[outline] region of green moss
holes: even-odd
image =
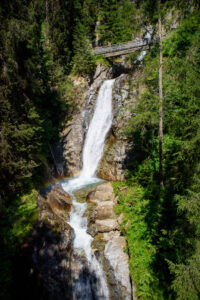
[[[19,201],[19,204],[16,209],[14,216],[13,215],[14,220],[10,234],[17,239],[20,244],[23,241],[26,236],[28,236],[36,223],[38,218],[37,209],[37,203],[36,199],[38,194],[36,190],[32,190],[30,193],[22,196]]]
[[[62,226],[61,222],[56,221],[53,227],[53,231],[56,232],[58,239],[60,237],[61,231],[61,224]]]
[[[109,61],[107,60],[109,59],[104,58],[106,57],[102,55],[99,55],[95,56],[94,60],[96,65],[100,64],[107,68],[109,68],[111,66]]]

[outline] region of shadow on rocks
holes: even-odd
[[[34,299],[41,300],[72,300],[71,287],[71,275],[70,266],[71,246],[73,238],[73,231],[70,227],[66,228],[59,234],[48,225],[41,223],[35,228],[33,233],[21,247],[15,257],[13,264],[13,276],[12,297],[13,299],[30,300]]]

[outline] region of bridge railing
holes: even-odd
[[[111,53],[116,52],[116,53],[121,51],[126,50],[137,48],[141,48],[152,44],[153,43],[157,42],[158,37],[155,38],[150,40],[148,39],[137,38],[130,42],[125,43],[121,44],[108,45],[108,46],[97,47],[93,49],[93,53],[94,55]]]

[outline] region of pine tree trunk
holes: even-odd
[[[159,108],[159,170],[160,182],[160,186],[163,187],[163,95],[162,76],[162,26],[160,12],[159,13],[158,25],[159,41],[159,103],[160,101]]]

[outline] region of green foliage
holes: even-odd
[[[177,292],[177,296],[176,299],[179,300],[187,300],[191,299],[194,300],[198,300],[200,295],[200,244],[199,240],[195,246],[196,249],[194,254],[187,260],[185,264],[180,264],[176,265],[169,261],[169,265],[171,272],[175,274],[175,279],[172,286],[175,291]]]
[[[73,57],[72,62],[73,66],[72,71],[74,74],[88,77],[92,75],[95,69],[95,65],[94,58],[91,51],[92,49],[91,44],[94,34],[97,16],[98,8],[99,5],[97,1],[93,0],[87,0],[83,2],[79,0],[76,0],[74,3],[75,22],[73,30]]]
[[[73,57],[72,61],[73,65],[72,72],[77,75],[86,76],[91,76],[94,72],[96,64],[98,64],[100,58],[94,58],[91,53],[92,45],[106,45],[109,43],[119,43],[131,40],[134,34],[138,29],[137,24],[136,11],[133,3],[129,0],[124,0],[118,1],[114,0],[110,1],[105,0],[100,2],[95,0],[87,0],[83,2],[79,0],[74,1],[75,15],[75,24],[73,34]],[[107,64],[104,58],[103,62]]]
[[[12,260],[16,250],[31,231],[37,219],[36,198],[37,192],[33,189],[40,185],[43,180],[42,176],[45,165],[51,161],[51,156],[49,152],[49,145],[57,140],[61,122],[63,118],[63,113],[67,114],[73,95],[71,81],[64,76],[69,62],[69,57],[63,49],[59,52],[57,48],[65,46],[60,39],[56,40],[55,36],[50,38],[47,26],[51,18],[56,30],[63,30],[62,26],[58,24],[58,11],[54,11],[56,20],[49,14],[48,23],[44,14],[46,1],[33,0],[35,1],[2,1],[0,5],[1,19],[1,25],[0,46],[1,50],[0,61],[0,79],[1,83],[0,92],[0,200],[0,239],[1,243],[0,252],[0,280],[3,286],[0,291],[2,299],[9,299],[9,286],[12,280]],[[61,63],[66,64],[61,68]],[[27,195],[21,198],[23,194]]]
[[[45,4],[46,24],[47,44],[49,44],[53,58],[53,61],[56,61],[58,64],[63,66],[65,72],[70,71],[70,64],[72,52],[71,42],[72,38],[72,34],[73,18],[72,20],[73,14],[73,1],[65,1],[61,0],[57,1],[47,0]]]
[[[87,33],[86,28],[79,20],[75,28],[74,39],[74,48],[73,67],[72,72],[75,74],[82,76],[91,76],[95,69],[95,65],[93,56],[90,47],[89,35]]]
[[[93,46],[129,41],[150,24],[156,27],[158,16],[157,1],[99,0],[62,0],[6,1],[2,0],[0,6],[0,70],[1,91],[0,102],[0,196],[4,203],[0,205],[1,220],[0,239],[2,246],[0,250],[1,266],[0,278],[4,285],[0,292],[4,299],[9,298],[8,289],[11,278],[12,258],[16,248],[31,231],[37,218],[36,207],[36,191],[28,192],[41,183],[42,167],[50,161],[49,147],[57,138],[61,123],[70,117],[69,112],[73,111],[75,92],[73,84],[69,74],[91,77],[98,63],[110,68],[115,59],[108,60],[101,56],[93,57],[91,51]],[[127,238],[130,258],[131,275],[136,285],[138,299],[199,299],[199,236],[200,232],[199,205],[199,189],[200,131],[199,127],[200,87],[199,81],[200,51],[199,47],[200,35],[198,0],[161,1],[160,12],[163,19],[171,13],[180,25],[163,40],[163,76],[164,110],[163,169],[165,187],[160,189],[158,179],[158,125],[159,119],[158,78],[158,49],[157,44],[151,47],[144,59],[144,66],[140,66],[141,78],[134,85],[146,86],[131,109],[132,117],[123,133],[134,142],[130,154],[134,158],[130,164],[127,173],[127,183],[114,185],[116,194],[120,197],[116,212],[125,214],[122,229]],[[136,52],[127,57],[127,62],[137,68],[135,61],[138,53]],[[162,20],[166,28],[170,28],[169,20]],[[25,193],[26,197],[14,196]],[[126,185],[127,190],[119,190]],[[130,89],[135,87],[130,82]]]
[[[164,299],[199,299],[199,278],[200,278],[198,257],[199,253],[199,235],[200,231],[199,206],[199,161],[200,157],[199,146],[200,137],[199,126],[199,102],[200,96],[199,73],[199,44],[200,38],[199,11],[193,9],[187,17],[183,18],[177,30],[168,35],[163,42],[163,81],[164,103],[164,130],[163,151],[164,187],[161,191],[159,187],[158,164],[159,159],[158,144],[159,103],[158,98],[158,52],[154,46],[144,59],[144,67],[141,76],[136,84],[141,84],[145,87],[131,110],[132,117],[124,132],[133,142],[131,153],[135,159],[130,163],[128,173],[129,182],[133,182],[141,187],[143,191],[140,202],[148,200],[145,212],[145,218],[152,247],[156,251],[151,268],[152,273],[158,280],[158,290],[162,290]],[[128,220],[132,220],[134,216],[129,216]],[[134,231],[140,232],[139,226]],[[126,211],[125,206],[121,211]],[[125,200],[129,197],[127,193]]]
[[[151,237],[146,220],[146,217],[148,213],[149,200],[145,197],[145,190],[141,186],[137,184],[126,186],[127,182],[123,183],[113,183],[115,193],[118,197],[118,204],[116,207],[116,211],[118,214],[123,213],[123,220],[121,227],[127,238],[129,257],[130,255],[130,267],[131,277],[136,286],[136,295],[138,299],[163,299],[162,294],[158,287],[158,281],[152,269],[152,265],[155,259],[155,252],[156,254],[155,246],[153,246]]]
[[[94,59],[95,63],[95,65],[99,65],[98,64],[102,65],[107,68],[111,67],[110,66],[110,64],[108,60],[102,55],[96,55]]]
[[[33,190],[28,194],[23,195],[20,199],[19,204],[16,209],[14,215],[12,215],[12,221],[9,222],[12,223],[12,228],[10,234],[12,239],[13,236],[18,241],[16,242],[21,243],[24,239],[31,231],[34,225],[37,221],[37,204],[36,200],[37,196],[37,190]]]
[[[53,62],[56,56],[53,42],[48,43],[47,24],[41,11],[44,7],[44,2],[40,3],[35,0],[35,7],[32,7],[31,3],[18,3],[13,7],[11,3],[9,8],[2,2],[1,7],[4,11],[4,18],[2,22],[1,39],[1,78],[0,117],[0,182],[1,196],[5,197],[13,194],[30,185],[33,179],[36,180],[43,167],[43,163],[40,158],[43,156],[50,160],[49,149],[49,144],[56,140],[58,135],[60,120],[63,113],[68,111],[69,103],[72,103],[72,85],[70,81],[64,77],[65,67],[60,68],[59,60]],[[16,17],[18,8],[21,13],[21,19]],[[71,95],[67,92],[71,90]]]
[[[137,50],[127,55],[127,57],[125,59],[127,63],[135,67],[136,68],[140,63],[137,59],[139,54],[140,54],[141,51],[139,50]]]
[[[12,281],[12,266],[11,262],[15,252],[21,244],[24,239],[29,235],[37,221],[37,203],[36,199],[37,195],[37,191],[33,189],[30,193],[22,196],[18,196],[13,203],[13,204],[8,206],[6,202],[1,204],[0,209],[0,258],[1,256],[0,265],[0,281],[2,285],[0,292],[0,298],[5,299],[9,299],[9,287]]]
[[[119,0],[121,1],[111,0],[113,1],[104,0],[101,4],[98,18],[99,24],[97,30],[99,37],[99,43],[105,45],[109,43],[113,44],[128,41],[132,39],[134,33],[138,30],[137,26],[136,11],[134,5],[128,0]]]

